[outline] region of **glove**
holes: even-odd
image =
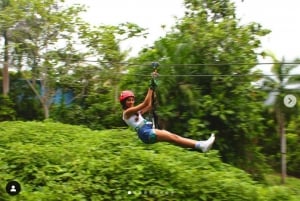
[[[150,89],[155,90],[157,88],[158,84],[158,83],[156,79],[152,78],[150,81],[149,86]]]

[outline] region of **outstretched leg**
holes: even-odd
[[[168,142],[182,147],[191,148],[195,148],[200,149],[204,152],[208,151],[211,147],[213,143],[215,138],[213,134],[212,135],[208,140],[204,141],[198,141],[182,137],[178,135],[172,133],[168,131],[164,130],[155,129],[156,137],[157,137],[157,141],[162,142]]]

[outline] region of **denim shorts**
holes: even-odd
[[[138,136],[144,143],[148,144],[152,144],[156,142],[157,137],[153,128],[152,129],[152,124],[147,124],[147,123],[142,126],[142,127],[137,130]]]

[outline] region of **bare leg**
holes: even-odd
[[[197,141],[191,139],[185,138],[169,132],[165,130],[154,129],[157,137],[157,141],[164,142],[168,142],[182,147],[191,148],[195,148]]]

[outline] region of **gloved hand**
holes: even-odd
[[[158,84],[157,80],[154,78],[153,77],[150,81],[149,86],[150,89],[155,90],[157,88]]]

